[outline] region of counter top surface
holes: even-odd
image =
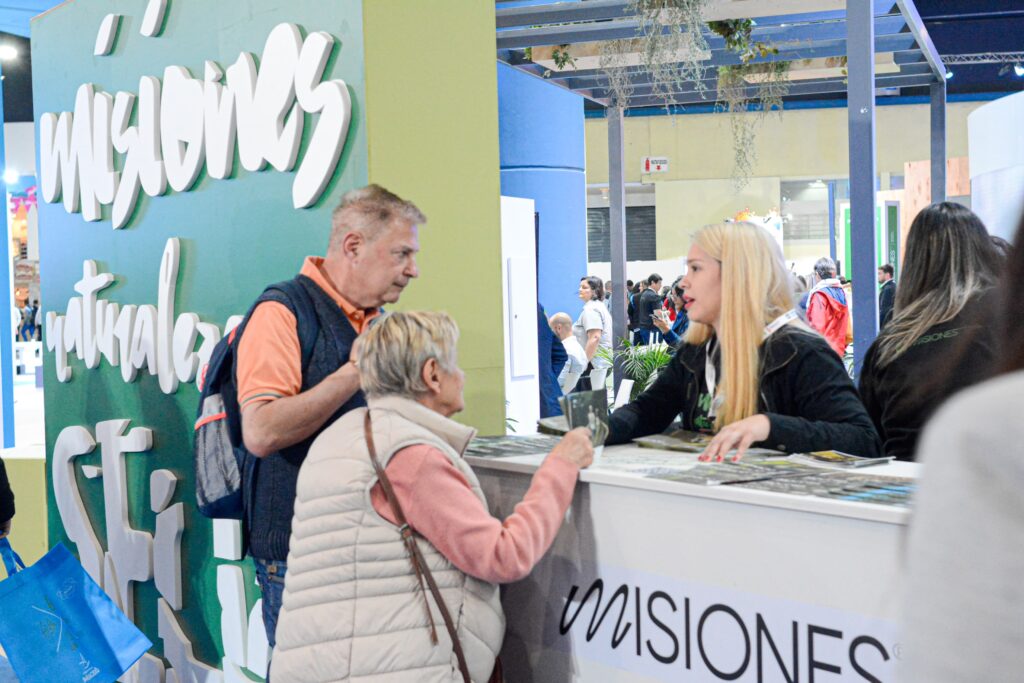
[[[586,483],[630,488],[662,493],[784,509],[900,525],[907,525],[911,509],[897,506],[836,500],[810,495],[799,495],[761,490],[735,485],[699,485],[649,477],[645,474],[652,469],[670,468],[684,471],[697,465],[697,454],[642,448],[627,444],[607,447],[593,466],[581,472],[580,481]],[[468,455],[465,460],[476,470],[503,472],[531,475],[542,463],[547,454],[487,458]],[[898,461],[854,471],[858,474],[886,477],[916,478],[920,476],[921,464]]]

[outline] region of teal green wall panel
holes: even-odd
[[[236,152],[234,177],[218,181],[203,173],[191,191],[150,198],[141,193],[136,213],[125,229],[113,231],[106,206],[103,221],[87,223],[80,214],[68,214],[60,203],[40,205],[41,282],[43,310],[64,313],[85,259],[96,259],[101,271],[115,274],[116,282],[99,297],[124,304],[156,304],[161,256],[168,237],[181,237],[181,259],[174,313],[195,312],[205,321],[222,326],[230,315],[243,313],[265,285],[294,275],[308,254],[322,254],[326,247],[332,209],[343,191],[366,184],[368,176],[364,86],[363,4],[358,0],[233,0],[226,2],[171,0],[161,36],[150,39],[139,34],[144,2],[119,0],[73,0],[32,21],[34,107],[37,123],[43,113],[73,111],[77,87],[86,82],[111,95],[120,90],[137,93],[140,76],[162,77],[166,66],[184,66],[201,79],[205,60],[215,60],[224,71],[246,50],[260,60],[266,36],[283,21],[299,25],[304,32],[327,31],[337,42],[323,78],[345,80],[352,102],[352,122],[336,174],[315,208],[298,210],[291,207],[292,172],[242,170]],[[141,370],[135,383],[123,383],[119,369],[102,360],[98,369],[88,370],[75,356],[68,356],[73,375],[70,383],[57,382],[52,351],[45,354],[46,443],[50,457],[57,436],[67,426],[82,425],[92,431],[103,420],[126,419],[155,432],[151,451],[126,455],[130,525],[152,533],[156,522],[149,506],[149,473],[157,468],[171,469],[180,479],[172,502],[185,502],[186,529],[183,539],[184,608],[179,615],[200,659],[218,668],[222,652],[214,567],[223,562],[212,556],[212,525],[195,510],[191,454],[192,427],[198,394],[193,384],[181,384],[174,395],[164,395],[155,377]],[[79,486],[100,541],[105,545],[102,480],[84,480],[79,465],[99,465],[99,447],[91,454],[77,459]],[[151,581],[136,588],[136,620],[161,651],[156,625],[156,589]],[[109,57],[92,56],[96,32],[105,13],[123,13],[115,49]],[[48,482],[50,544],[67,540]],[[307,115],[300,164],[319,115]],[[256,588],[249,582],[250,602],[256,598]]]

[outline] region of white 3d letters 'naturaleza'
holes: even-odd
[[[204,322],[194,313],[183,313],[175,317],[174,304],[180,257],[180,244],[177,237],[167,240],[161,260],[156,304],[124,305],[100,299],[97,294],[115,281],[114,274],[97,272],[96,261],[83,261],[83,276],[74,286],[80,296],[69,299],[64,316],[52,311],[46,317],[46,345],[53,352],[56,375],[59,382],[70,382],[72,372],[66,356],[74,351],[89,369],[97,368],[102,357],[112,366],[120,366],[123,382],[132,383],[141,368],[158,377],[163,393],[174,394],[180,382],[188,383],[195,379],[198,369],[206,364],[222,335],[221,328],[215,324]],[[225,334],[240,322],[242,316],[231,316],[225,326]],[[201,335],[204,339],[197,350],[194,346]]]
[[[224,73],[214,61],[205,62],[203,79],[193,78],[185,67],[171,65],[164,70],[163,81],[149,75],[140,78],[138,95],[122,91],[113,96],[96,90],[94,84],[82,84],[76,93],[74,112],[44,113],[39,122],[40,175],[43,199],[51,203],[61,200],[68,213],[81,212],[85,221],[101,221],[101,206],[110,205],[113,228],[125,227],[135,210],[140,190],[153,197],[165,194],[168,185],[177,192],[190,191],[205,164],[210,178],[223,179],[231,176],[236,146],[244,170],[262,171],[268,163],[279,172],[295,170],[307,112],[320,114],[308,148],[297,170],[292,186],[293,207],[306,208],[316,203],[333,176],[346,140],[351,117],[351,101],[346,83],[341,79],[321,80],[336,40],[326,32],[312,32],[303,40],[297,25],[284,23],[274,28],[267,38],[258,68],[253,54],[243,52]],[[124,156],[121,169],[114,168],[114,150]],[[130,124],[134,110],[137,123]]]

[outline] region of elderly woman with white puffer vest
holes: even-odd
[[[463,409],[463,374],[456,362],[457,327],[448,314],[409,312],[385,315],[363,337],[357,366],[369,406],[346,414],[316,439],[299,474],[284,595],[270,674],[275,682],[300,683],[380,679],[393,683],[500,681],[496,659],[502,645],[505,624],[497,584],[524,579],[549,548],[570,505],[580,468],[588,466],[594,456],[587,429],[569,432],[537,471],[523,500],[504,522],[490,516],[478,480],[461,455],[476,431],[448,418]]]

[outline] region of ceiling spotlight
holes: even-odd
[[[5,61],[9,61],[17,58],[19,53],[17,49],[10,45],[0,45],[0,60]]]
[[[1012,67],[1017,77],[1024,77],[1024,65],[1020,64],[1016,64]]]
[[[12,169],[6,169],[3,174],[3,179],[5,184],[10,185],[14,184],[18,182],[20,178],[20,174],[16,170]]]
[[[947,70],[945,77],[948,80],[952,79],[954,75],[952,70]]]

